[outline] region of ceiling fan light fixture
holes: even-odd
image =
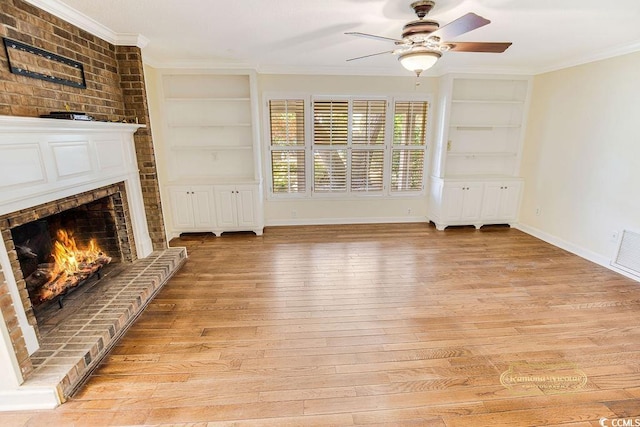
[[[433,66],[441,56],[441,52],[425,49],[413,49],[399,55],[398,59],[403,67],[408,70],[414,72],[419,76],[423,71],[427,70]]]

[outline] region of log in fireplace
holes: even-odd
[[[38,318],[38,308],[56,301],[62,309],[63,297],[88,282],[100,278],[102,268],[113,262],[120,262],[122,258],[113,198],[109,196],[92,201],[62,212],[42,217],[11,229],[11,235],[30,300]],[[45,207],[39,209],[40,213],[51,211]],[[126,228],[126,223],[119,226]]]

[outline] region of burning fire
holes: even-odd
[[[37,271],[30,276],[37,274],[46,281],[39,289],[35,297],[38,302],[43,302],[51,299],[76,286],[94,274],[105,265],[111,262],[111,258],[104,254],[93,238],[85,248],[79,247],[71,234],[64,230],[58,230],[57,239],[54,244],[52,256],[54,260],[54,264],[45,264],[39,267]]]

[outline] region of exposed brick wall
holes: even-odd
[[[64,111],[67,105],[73,111],[85,112],[100,120],[137,120],[148,127],[138,131],[135,136],[136,149],[149,231],[155,250],[167,248],[152,139],[140,48],[115,46],[21,0],[0,0],[0,36],[10,38],[82,63],[84,67],[87,89],[82,89],[13,74],[9,70],[5,50],[0,47],[0,115],[36,117],[53,111]]]
[[[67,104],[72,111],[84,111],[101,120],[123,119],[124,115],[123,95],[120,86],[120,80],[114,46],[54,16],[20,0],[1,0],[0,5],[0,35],[62,56],[83,63],[87,88],[82,89],[27,77],[10,73],[4,48],[0,49],[0,114],[7,115],[36,117],[51,111],[64,111]]]
[[[139,129],[134,136],[143,197],[147,215],[149,232],[155,250],[160,250],[167,247],[155,158],[153,142],[151,131],[141,50],[137,47],[125,46],[116,46],[116,57],[118,61],[122,91],[124,96],[125,116],[148,126],[143,129]]]

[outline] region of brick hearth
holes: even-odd
[[[159,290],[186,260],[186,248],[171,248],[154,252],[149,257],[131,263],[119,274],[107,277],[88,291],[95,293],[95,297],[88,303],[66,318],[65,322],[49,331],[42,340],[40,349],[31,356],[34,371],[23,386],[27,388],[55,387],[61,401],[65,401],[81,384],[142,311]]]

